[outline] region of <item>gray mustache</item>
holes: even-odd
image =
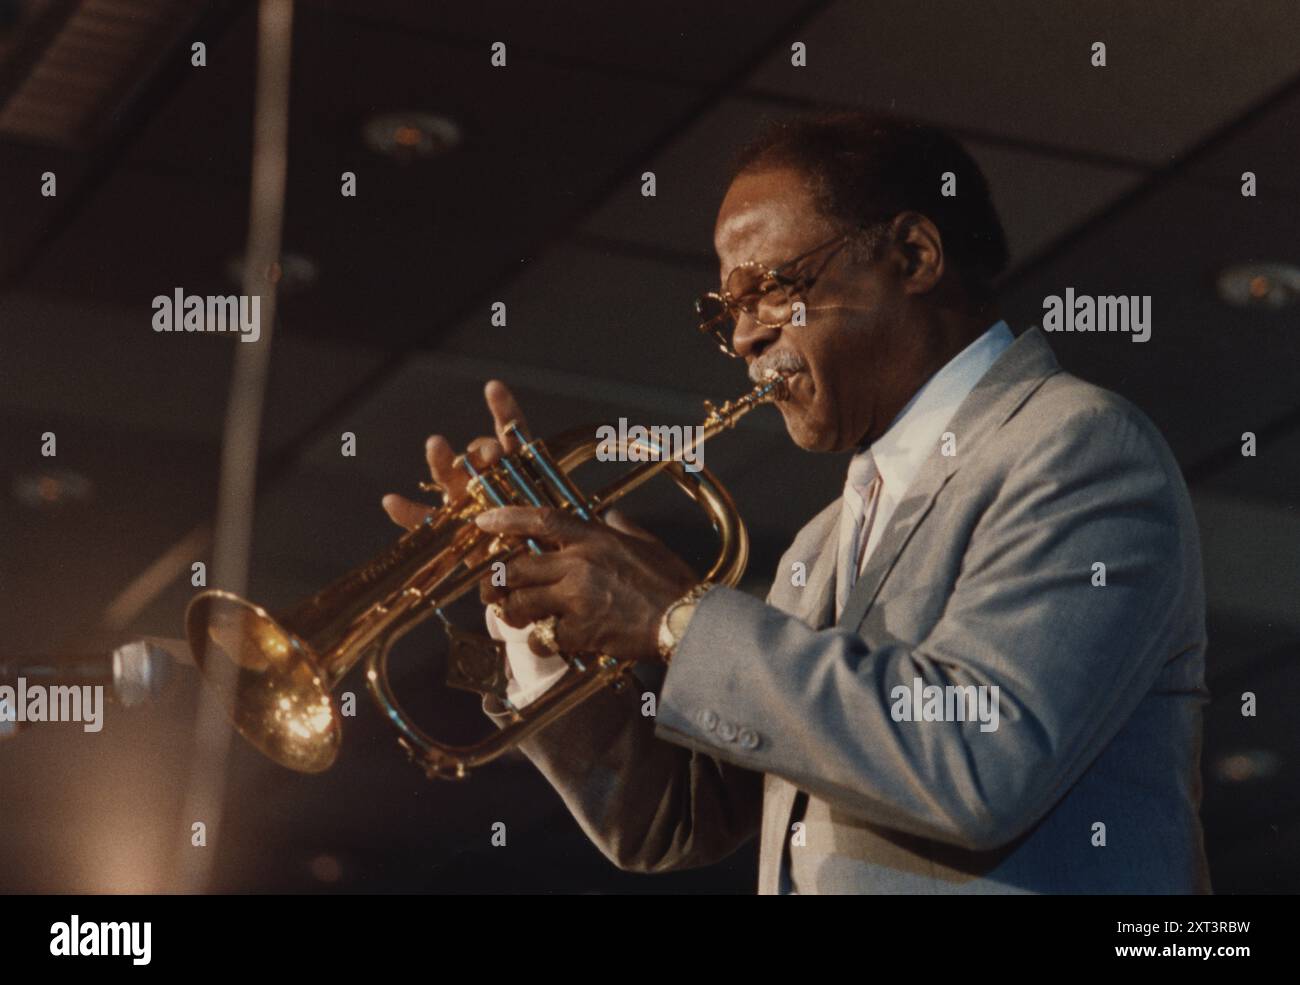
[[[806,370],[807,368],[805,361],[793,353],[786,351],[778,351],[763,356],[750,365],[748,372],[751,382],[758,383],[762,382],[772,370],[782,374],[789,374]]]

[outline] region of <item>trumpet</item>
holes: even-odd
[[[619,439],[620,460],[635,446],[641,463],[592,496],[585,495],[569,474],[608,443],[595,440],[595,428],[574,429],[548,441],[534,440],[514,421],[507,428],[520,450],[479,471],[462,454],[456,463],[470,475],[464,495],[448,501],[390,547],[289,610],[276,614],[230,592],[207,589],[192,600],[186,612],[187,638],[197,666],[238,732],[262,753],[287,768],[306,773],[323,772],[334,763],[342,742],[341,718],[333,693],[345,676],[363,660],[368,692],[398,733],[398,741],[429,778],[460,779],[502,755],[607,686],[624,687],[634,661],[589,653],[562,653],[569,668],[557,683],[526,708],[515,708],[508,699],[504,646],[497,641],[456,628],[442,610],[474,588],[495,564],[525,550],[541,551],[534,541],[492,537],[473,523],[479,513],[503,505],[550,506],[593,522],[613,504],[662,471],[705,512],[718,538],[718,553],[704,580],[729,587],[738,583],[748,562],[748,533],[729,493],[706,468],[686,469],[680,460],[760,405],[789,397],[786,377],[774,372],[748,393],[717,408],[705,401],[706,417],[683,454],[668,458],[639,440]],[[507,719],[494,734],[470,746],[441,743],[419,728],[402,708],[388,679],[388,654],[396,641],[433,615],[441,619],[448,636],[447,685],[496,698]]]

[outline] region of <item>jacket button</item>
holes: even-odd
[[[731,742],[735,740],[737,735],[737,729],[735,725],[728,721],[722,721],[718,726],[718,734],[724,741]]]
[[[742,728],[739,733],[739,742],[742,747],[751,750],[756,749],[761,743],[761,738],[757,732],[749,728]]]
[[[700,725],[707,731],[712,731],[717,727],[718,721],[718,717],[714,711],[706,709],[700,712],[699,717]]]

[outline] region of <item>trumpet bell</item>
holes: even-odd
[[[315,773],[327,770],[336,760],[342,740],[340,717],[331,698],[330,684],[315,653],[307,643],[284,627],[264,609],[230,592],[209,589],[192,599],[186,618],[190,647],[203,675],[240,734],[264,754],[284,766],[300,772]]]

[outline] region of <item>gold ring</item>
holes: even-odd
[[[557,616],[551,615],[536,622],[530,634],[530,638],[552,656],[559,654],[560,648],[556,636]]]

